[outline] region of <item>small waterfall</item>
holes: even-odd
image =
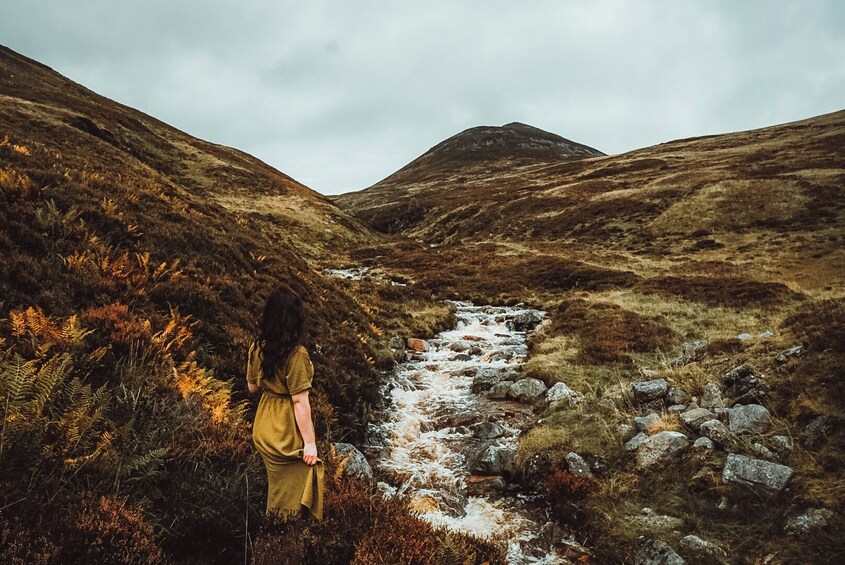
[[[508,562],[518,564],[546,564],[567,562],[556,550],[553,538],[556,528],[547,517],[543,506],[504,481],[501,477],[473,475],[473,465],[480,452],[491,449],[513,454],[521,430],[535,419],[530,406],[510,401],[488,399],[484,392],[473,393],[473,382],[479,374],[495,380],[515,380],[527,355],[526,331],[520,319],[541,320],[546,312],[520,307],[480,306],[460,301],[452,301],[456,306],[457,323],[454,329],[442,332],[428,342],[429,349],[400,364],[385,383],[382,392],[386,404],[377,423],[370,428],[370,449],[383,481],[379,485],[385,493],[406,495],[422,518],[433,524],[497,540],[505,540],[508,546]],[[478,425],[493,427],[494,433],[480,435]],[[489,484],[494,488],[477,488]]]

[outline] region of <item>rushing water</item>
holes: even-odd
[[[513,453],[520,430],[535,419],[530,406],[510,401],[488,399],[484,392],[472,393],[473,377],[484,373],[509,380],[516,379],[527,354],[526,331],[515,330],[513,321],[533,316],[539,321],[546,313],[521,307],[478,306],[454,300],[458,321],[454,329],[442,332],[428,342],[429,349],[400,364],[384,385],[385,408],[381,411],[379,423],[370,429],[371,446],[375,453],[375,465],[384,481],[379,486],[389,494],[406,495],[422,518],[436,525],[507,542],[509,563],[566,563],[556,548],[554,526],[547,518],[543,506],[500,478],[472,474],[479,453],[490,447]],[[494,422],[499,428],[492,439],[479,438],[478,422]]]

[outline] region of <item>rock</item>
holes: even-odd
[[[459,353],[455,355],[449,360],[458,361],[467,361],[471,359],[470,355],[466,353]]]
[[[473,473],[483,475],[500,475],[513,472],[513,464],[516,448],[504,446],[494,443],[487,446],[481,453],[475,463],[472,470]]]
[[[429,344],[424,340],[416,338],[407,338],[407,346],[411,349],[418,352],[424,352],[429,350]]]
[[[764,407],[758,404],[750,404],[748,405],[736,405],[728,410],[729,424],[730,431],[735,434],[762,434],[769,430],[772,424],[772,420],[768,410]]]
[[[693,448],[697,450],[704,451],[712,451],[715,447],[714,442],[710,438],[706,437],[698,437],[693,444]]]
[[[673,431],[664,431],[653,435],[644,440],[641,445],[637,448],[637,468],[642,469],[650,468],[655,465],[664,464],[674,459],[676,455],[682,451],[687,447],[689,442],[687,436],[682,433]]]
[[[736,336],[737,339],[742,340],[744,341],[753,338],[752,334],[746,333],[741,333]]]
[[[617,426],[617,434],[621,437],[623,442],[627,442],[636,435],[636,428],[629,424],[622,423]]]
[[[648,437],[644,432],[640,432],[624,444],[624,448],[628,451],[636,451]]]
[[[474,437],[484,439],[495,439],[502,436],[504,432],[501,426],[493,422],[480,422],[472,425],[469,428]]]
[[[533,402],[543,395],[547,389],[546,385],[538,379],[532,378],[525,378],[517,381],[510,386],[507,396],[521,402]]]
[[[500,492],[506,490],[507,486],[507,482],[500,476],[484,476],[470,475],[467,479],[466,494],[470,496],[482,496]]]
[[[718,474],[709,466],[704,466],[694,474],[689,481],[690,487],[704,491],[711,489],[718,482],[714,479]],[[698,438],[702,440],[707,438]]]
[[[754,487],[762,487],[764,491],[772,495],[781,492],[794,472],[790,467],[768,461],[748,458],[742,455],[730,453],[723,470],[723,480]]]
[[[496,399],[501,400],[507,398],[513,383],[506,381],[500,381],[493,385],[490,389],[487,394],[489,399]]]
[[[751,447],[751,451],[756,457],[772,461],[777,459],[777,455],[765,446],[758,442],[754,442]]]
[[[674,404],[676,405],[672,405],[667,408],[667,412],[672,413],[679,413],[679,414],[687,410],[688,409],[687,405],[683,404]]]
[[[712,381],[708,381],[704,386],[704,388],[700,403],[700,407],[711,410],[719,408],[724,408],[725,404],[722,395],[721,389],[718,384]]]
[[[473,344],[470,348],[469,350],[469,354],[472,355],[478,355],[482,353],[483,351],[481,347],[477,345]]]
[[[459,340],[458,341],[452,342],[448,349],[456,352],[460,352],[470,350],[471,344],[465,341]]]
[[[489,375],[478,375],[474,378],[470,388],[471,392],[478,394],[478,393],[490,390],[496,383],[500,382],[500,377],[487,374]]]
[[[792,452],[793,446],[793,442],[790,437],[782,435],[771,436],[769,440],[769,444],[772,450],[774,450],[782,461],[788,460]]]
[[[702,423],[715,418],[715,415],[709,410],[705,408],[694,408],[682,413],[680,417],[685,425],[692,430],[698,431]]]
[[[675,387],[671,387],[667,395],[666,399],[668,403],[672,405],[679,404],[684,404],[688,403],[690,399],[688,394],[684,390]]]
[[[637,429],[643,432],[647,432],[651,426],[661,422],[660,416],[656,412],[652,412],[644,416],[635,417],[633,421]]]
[[[723,381],[729,389],[731,394],[737,402],[746,398],[753,399],[761,399],[765,397],[768,392],[768,387],[750,366],[742,364],[730,370],[723,375]]]
[[[337,465],[337,469],[345,476],[349,476],[363,479],[371,483],[375,482],[372,469],[365,456],[356,448],[352,444],[346,443],[334,443],[334,457],[340,460]]]
[[[708,560],[723,563],[728,562],[728,556],[725,550],[715,543],[705,540],[695,535],[688,535],[679,540],[679,547],[684,553],[702,560]]]
[[[782,364],[787,362],[790,357],[801,355],[803,352],[803,346],[799,344],[789,348],[781,352],[774,358],[775,362]]]
[[[654,534],[668,532],[682,528],[684,524],[682,519],[672,516],[655,514],[653,513],[630,517],[630,521],[635,523],[637,526]]]
[[[800,514],[794,515],[788,518],[784,530],[787,534],[794,535],[806,535],[813,531],[826,527],[835,515],[833,511],[823,508],[812,508]]]
[[[767,330],[757,335],[758,338],[764,338],[762,339],[773,337],[776,335],[772,332],[773,331]]]
[[[563,382],[556,382],[546,393],[546,401],[553,407],[560,407],[571,408],[584,401],[583,396],[575,392]]]
[[[632,387],[635,398],[638,402],[643,403],[659,400],[664,398],[668,392],[669,387],[668,382],[664,379],[656,379],[647,381],[640,381],[632,383]]]
[[[826,438],[833,429],[832,423],[827,417],[820,415],[815,418],[806,425],[802,434],[802,438],[803,442],[806,446],[811,448],[816,446],[825,438]]]
[[[585,460],[577,453],[571,452],[567,454],[566,459],[570,473],[579,477],[591,477],[593,476],[589,466]]]
[[[507,325],[517,331],[526,331],[542,320],[543,315],[536,311],[526,311],[528,312],[523,312],[516,315],[511,319]]]
[[[402,336],[398,335],[394,335],[389,342],[389,349],[396,349],[405,350],[405,340]]]
[[[686,562],[666,543],[660,540],[650,539],[643,544],[637,553],[635,560],[635,565],[685,565]]]
[[[727,426],[717,419],[712,419],[701,424],[699,428],[699,433],[708,438],[721,445],[725,445],[731,440],[731,434]]]
[[[702,350],[706,346],[706,342],[702,341],[694,341],[692,342],[684,342],[682,345],[682,359],[685,364],[698,360],[703,352]]]

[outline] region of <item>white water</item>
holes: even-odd
[[[384,386],[383,393],[387,405],[382,412],[380,422],[371,428],[371,445],[380,452],[375,465],[387,481],[379,485],[388,495],[406,495],[422,518],[433,524],[507,543],[509,564],[547,564],[567,562],[556,551],[548,533],[554,529],[541,508],[531,504],[531,497],[494,490],[475,496],[466,496],[472,462],[465,454],[472,454],[491,442],[506,448],[515,448],[520,428],[533,418],[529,406],[487,399],[485,394],[471,392],[474,369],[518,372],[527,354],[525,333],[508,328],[506,321],[517,315],[532,312],[543,316],[545,312],[518,307],[475,306],[470,303],[454,301],[458,320],[455,329],[442,332],[428,342],[431,349],[399,365]],[[504,429],[503,436],[492,441],[475,438],[468,426],[477,421],[493,421]],[[448,348],[454,343],[463,340],[481,347],[467,358],[454,358],[460,354]],[[500,358],[489,359],[490,352],[501,352]],[[475,336],[473,340],[465,340],[465,336]]]

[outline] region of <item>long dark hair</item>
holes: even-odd
[[[298,294],[286,286],[280,286],[268,298],[264,311],[260,328],[259,341],[262,351],[262,367],[264,378],[270,379],[274,377],[279,369],[283,368],[288,357],[302,341],[304,332],[305,318],[305,312],[302,300]]]

